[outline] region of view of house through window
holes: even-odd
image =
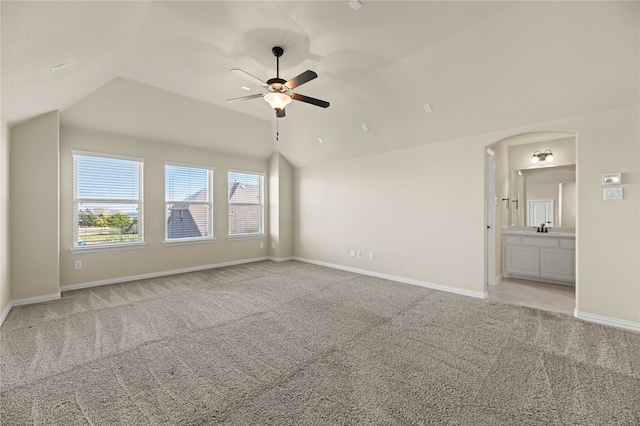
[[[188,166],[166,162],[165,167],[165,188],[166,220],[165,237],[167,241],[185,239],[213,239],[212,224],[212,214],[213,210],[212,191],[213,168],[201,166]]]
[[[90,153],[84,153],[73,151],[74,217],[76,225],[74,229],[74,247],[126,244],[142,242],[142,185],[143,159],[121,157]]]
[[[228,190],[229,210],[228,214],[229,226],[229,237],[253,236],[264,234],[263,225],[264,208],[263,203],[263,182],[264,178],[263,174],[230,171],[228,174]]]

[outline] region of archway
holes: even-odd
[[[573,314],[575,307],[575,294],[578,284],[575,280],[571,282],[570,278],[546,273],[532,272],[528,275],[514,276],[505,271],[506,262],[505,235],[516,230],[515,226],[519,226],[525,234],[534,229],[526,227],[524,208],[527,204],[526,195],[522,190],[523,182],[516,182],[514,176],[529,174],[544,168],[576,168],[576,151],[577,137],[574,133],[542,131],[515,135],[498,141],[487,147],[495,153],[495,179],[492,183],[495,190],[495,247],[491,248],[489,243],[491,239],[488,234],[486,247],[487,271],[495,270],[496,276],[493,284],[491,278],[487,277],[485,290],[489,297],[506,302],[559,312]],[[554,154],[554,163],[533,165],[530,160],[534,152],[549,150]],[[516,261],[539,261],[539,254],[543,254],[547,260],[547,268],[554,261],[556,253],[542,252],[534,246],[531,259],[516,259]],[[575,247],[575,224],[573,228],[553,228],[552,235],[567,231],[562,236],[564,240],[570,240],[573,236],[573,247]],[[489,200],[487,200],[486,218],[490,217]],[[490,194],[492,189],[487,181],[486,193]],[[562,205],[563,199],[556,199],[555,205]],[[572,266],[575,273],[575,252]],[[534,233],[531,237],[537,238],[543,237]],[[563,246],[570,246],[571,242],[563,242]],[[544,244],[550,244],[550,240],[545,240]],[[486,170],[486,175],[490,176],[490,171]],[[575,189],[572,193],[575,201]],[[547,197],[553,199],[553,194]],[[576,204],[574,200],[574,213]]]

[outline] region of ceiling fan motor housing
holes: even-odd
[[[289,89],[285,84],[287,81],[283,79],[279,78],[272,78],[267,81],[268,86],[268,90],[272,92],[279,92],[284,93],[288,91]]]

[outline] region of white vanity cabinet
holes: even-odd
[[[559,283],[569,285],[575,285],[575,237],[556,236],[547,234],[538,235],[532,233],[527,235],[503,234],[504,272],[504,278],[520,277],[525,279]]]

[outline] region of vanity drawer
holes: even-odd
[[[506,235],[505,238],[505,243],[508,245],[520,245],[521,243],[521,237],[517,236],[512,236]]]
[[[539,237],[522,237],[522,245],[538,247],[559,247],[559,240],[555,238]]]

